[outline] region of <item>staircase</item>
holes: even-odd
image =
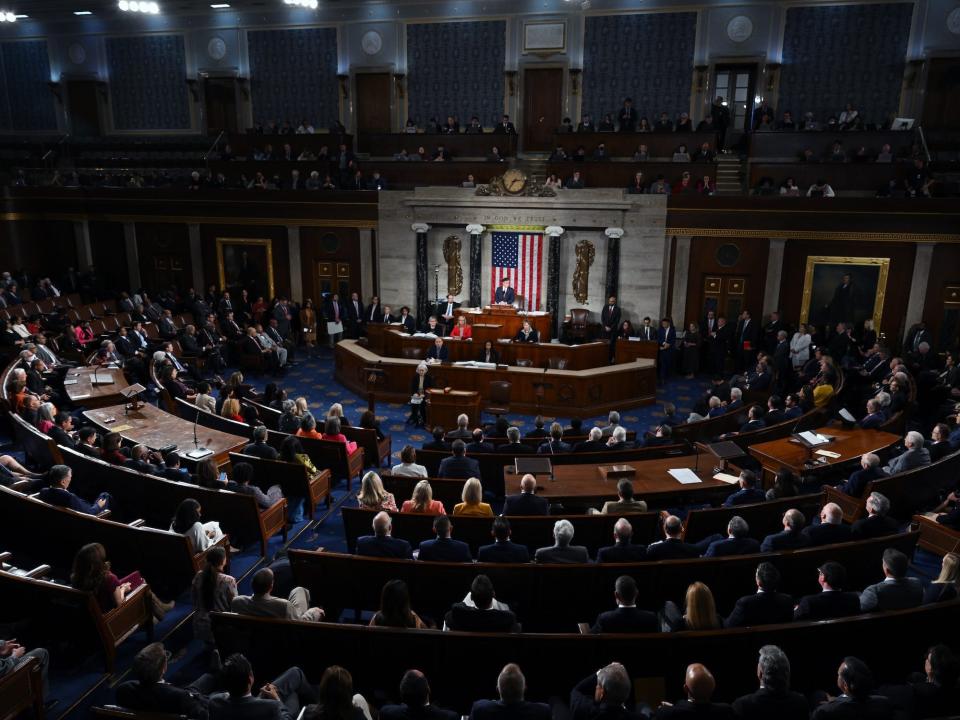
[[[718,155],[716,175],[716,195],[742,195],[747,193],[744,184],[747,173],[746,161],[741,159],[737,154],[727,153]]]

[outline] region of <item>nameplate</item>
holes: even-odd
[[[636,475],[636,470],[633,466],[627,465],[611,465],[609,466],[599,466],[597,469],[602,480],[609,481],[624,479],[633,479]]]

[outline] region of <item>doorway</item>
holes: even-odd
[[[355,75],[356,99],[356,126],[357,134],[370,133],[391,133],[391,77],[389,73],[359,73]]]
[[[86,80],[68,80],[67,85],[67,98],[68,126],[72,134],[77,137],[98,137],[102,134],[99,93],[100,88],[98,81]]]
[[[960,113],[960,58],[932,58],[929,65],[922,119],[924,129],[943,129],[955,127],[957,118]]]
[[[703,278],[703,305],[701,317],[706,317],[708,311],[714,311],[717,317],[722,315],[727,318],[728,323],[736,324],[736,319],[743,310],[746,292],[746,279],[742,276],[730,276],[708,275]]]
[[[756,64],[717,65],[714,72],[713,97],[722,96],[726,100],[730,115],[730,122],[725,141],[726,148],[736,146],[745,132],[752,130],[755,91],[756,87]]]
[[[206,122],[208,133],[214,134],[223,131],[234,133],[238,131],[237,112],[236,83],[234,78],[222,78],[206,77],[204,81],[204,106],[206,114]]]
[[[563,68],[546,68],[544,69],[525,69],[523,77],[523,142],[525,151],[540,151],[544,152],[552,150],[554,133],[561,123],[562,117],[563,87]]]

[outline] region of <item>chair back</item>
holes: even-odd
[[[548,360],[548,365],[549,369],[558,370],[562,370],[566,369],[567,363],[567,359],[562,357],[552,356]]]
[[[584,308],[573,308],[570,313],[571,319],[571,325],[576,328],[585,328],[588,322],[589,311]]]
[[[491,381],[489,384],[489,399],[491,404],[502,404],[509,403],[511,396],[512,384],[508,381]]]

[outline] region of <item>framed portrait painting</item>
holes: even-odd
[[[801,308],[800,322],[832,327],[841,322],[856,328],[861,327],[865,320],[872,320],[875,328],[879,331],[889,270],[889,258],[822,256],[809,256],[807,260]]]
[[[262,295],[268,302],[274,295],[274,278],[272,262],[272,241],[268,239],[217,238],[216,243],[220,289],[235,290],[246,289],[253,300]]]

